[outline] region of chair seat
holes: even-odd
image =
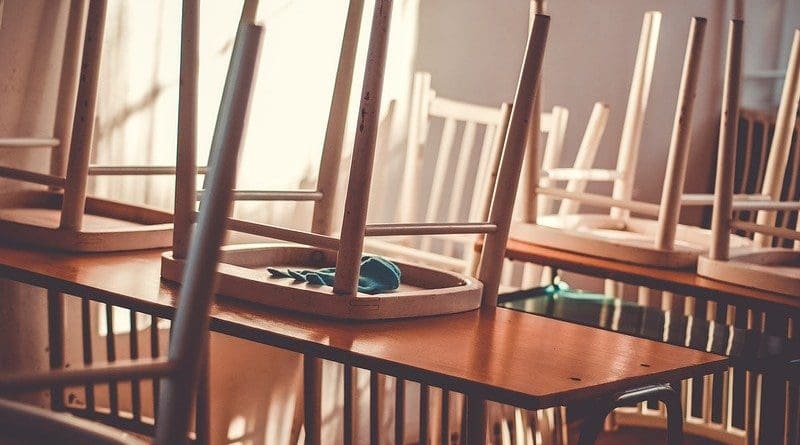
[[[716,280],[754,288],[796,296],[800,295],[800,251],[782,248],[740,248],[731,251],[728,261],[713,260],[706,256],[699,257],[697,271],[699,275]]]
[[[87,197],[86,207],[81,230],[69,230],[60,228],[60,223],[63,194],[56,192],[26,190],[10,192],[0,194],[0,231],[6,239],[16,244],[75,252],[105,252],[169,247],[172,243],[172,214],[154,209],[131,205],[99,198]]]
[[[335,294],[332,287],[299,282],[291,278],[276,278],[269,275],[267,267],[306,269],[316,269],[336,265],[336,252],[286,243],[228,246],[224,247],[218,271],[219,281],[219,294],[271,307],[319,316],[342,319],[363,320],[391,319],[449,314],[474,310],[480,307],[484,287],[480,281],[464,275],[401,261],[395,261],[401,272],[400,287],[395,291],[372,295],[358,292],[354,295]],[[185,262],[174,258],[171,251],[162,255],[162,278],[176,282],[181,282]]]
[[[0,399],[0,429],[8,430],[12,428],[14,432],[12,437],[0,437],[0,444],[9,445],[40,443],[78,444],[141,445],[149,444],[150,441],[111,427],[64,413],[57,413],[46,409],[8,400]]]
[[[706,229],[687,225],[677,225],[675,246],[673,250],[664,250],[654,247],[658,224],[655,220],[631,217],[624,219],[615,218],[609,215],[591,214],[580,215],[549,215],[539,217],[536,224],[524,223],[515,223],[512,227],[510,237],[516,240],[608,259],[664,268],[694,268],[699,255],[708,251],[713,239],[711,231]],[[731,234],[731,247],[743,247],[751,244],[750,239]]]

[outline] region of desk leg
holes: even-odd
[[[599,403],[598,411],[587,419],[581,430],[578,445],[590,445],[594,444],[603,426],[604,418],[617,407],[641,403],[647,400],[658,400],[665,404],[667,411],[667,444],[672,445],[679,445],[683,443],[683,416],[680,398],[680,394],[669,384],[643,387],[617,394],[605,401]]]
[[[472,395],[467,395],[467,411],[466,415],[467,433],[467,445],[482,445],[486,444],[486,425],[487,421],[486,400]]]
[[[65,342],[64,338],[65,334],[64,302],[65,296],[59,292],[48,289],[47,293],[48,307],[48,327],[49,349],[49,364],[51,369],[60,369],[64,367],[65,363]],[[51,389],[51,409],[55,411],[64,411],[64,388],[61,386],[56,386]]]
[[[304,355],[303,367],[304,401],[303,399],[305,427],[305,445],[320,445],[321,441],[320,435],[321,423],[321,383],[322,377],[321,373],[322,361],[314,357],[308,355]]]

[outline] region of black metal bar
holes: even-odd
[[[395,387],[395,439],[394,443],[400,445],[404,444],[404,438],[405,430],[404,432],[405,414],[405,380],[397,377]]]
[[[450,410],[450,391],[442,389],[441,416],[440,439],[441,445],[447,445],[450,441],[450,416],[449,418]]]
[[[370,445],[379,445],[380,441],[380,426],[381,422],[380,415],[381,387],[381,380],[379,373],[371,370],[370,375],[369,408],[370,426],[369,428],[370,436]]]
[[[420,386],[420,396],[419,400],[420,405],[419,418],[419,445],[427,445],[429,442],[429,415],[430,393],[430,389],[427,384],[421,383]]]
[[[82,335],[83,363],[90,366],[93,362],[92,343],[91,314],[91,309],[90,300],[86,299],[81,299],[81,315]],[[86,414],[90,416],[95,413],[95,408],[94,385],[86,385],[84,388],[85,394]]]
[[[65,346],[64,311],[64,295],[59,292],[48,289],[47,293],[48,303],[48,332],[49,354],[49,365],[51,369],[56,369],[63,368],[65,363],[64,344]],[[52,411],[64,411],[64,386],[54,386],[50,391],[50,402]]]
[[[150,335],[150,341],[151,357],[156,358],[160,357],[160,348],[158,330],[159,317],[151,316]],[[157,378],[152,380],[152,388],[153,410],[155,422],[157,425],[160,388],[160,379]]]
[[[129,353],[131,360],[139,359],[138,326],[137,312],[130,310],[130,326],[129,343],[130,353]],[[133,419],[137,421],[141,421],[141,402],[140,379],[135,379],[131,381],[131,408]]]
[[[343,390],[344,394],[343,409],[344,413],[343,418],[344,423],[343,434],[343,441],[344,445],[351,445],[355,442],[353,440],[354,418],[353,414],[354,406],[354,396],[355,392],[354,377],[355,370],[351,365],[345,364],[343,366]]]
[[[114,306],[105,303],[106,325],[107,330],[106,335],[106,346],[107,362],[113,362],[116,360],[115,333],[113,314]],[[117,416],[119,413],[119,396],[118,383],[114,381],[108,383],[109,399],[109,408],[110,412],[113,416]]]
[[[210,381],[209,366],[209,354],[208,347],[206,347],[205,355],[203,360],[196,399],[195,420],[195,436],[197,444],[206,445],[210,443],[210,396],[209,385]]]
[[[665,404],[667,411],[667,445],[679,445],[683,443],[683,416],[679,393],[669,383],[638,388],[616,394],[607,400],[597,402],[597,410],[587,418],[581,429],[578,445],[590,445],[594,444],[599,433],[602,429],[605,418],[617,407],[634,405],[652,398],[659,400]]]

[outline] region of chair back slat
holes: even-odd
[[[448,184],[448,172],[451,170],[454,142],[457,124],[455,119],[447,117],[445,120],[441,138],[435,162],[435,167],[433,175],[433,182],[430,189],[430,197],[427,202],[424,219],[425,222],[432,222],[437,220],[446,184]],[[427,251],[431,248],[431,237],[424,237],[421,241],[420,248]]]
[[[481,207],[482,199],[485,195],[485,190],[489,183],[489,178],[488,174],[491,168],[490,161],[495,144],[494,141],[498,138],[497,134],[500,124],[493,125],[487,125],[485,129],[481,145],[476,175],[476,179],[479,183],[472,189],[472,197],[469,202],[469,207],[468,218],[470,221],[485,220],[489,216],[481,214]],[[501,110],[501,120],[502,118],[502,108]]]
[[[540,169],[545,170],[555,168],[559,165],[563,152],[564,142],[569,113],[566,108],[555,106],[550,113],[541,114],[541,119],[540,132],[549,133],[545,145]],[[554,199],[550,196],[544,195],[537,198],[537,215],[552,214],[553,203]],[[546,178],[542,178],[539,185],[543,187],[547,187],[551,185],[550,181]]]
[[[458,160],[454,174],[455,176],[452,182],[452,192],[449,199],[447,215],[447,221],[457,221],[461,216],[460,211],[462,207],[463,199],[467,194],[468,176],[470,172],[470,162],[475,141],[476,125],[475,121],[470,121],[465,124],[461,144],[458,154]],[[444,254],[448,256],[455,256],[455,249],[456,245],[452,239],[444,239]],[[474,177],[472,177],[472,184],[478,184]]]
[[[591,113],[590,118],[574,162],[573,167],[578,170],[588,170],[593,166],[606,125],[609,113],[609,107],[603,103],[596,103]],[[580,206],[580,202],[576,200],[563,199],[558,208],[558,215],[566,215],[578,213]],[[586,180],[575,179],[567,182],[566,191],[573,193],[584,193],[589,182]]]

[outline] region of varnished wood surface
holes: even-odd
[[[531,409],[566,403],[651,383],[672,381],[725,369],[728,360],[719,356],[504,309],[471,312],[446,316],[385,322],[346,322],[318,319],[265,309],[222,297],[212,309],[212,329],[218,332],[383,372]],[[169,318],[173,313],[177,288],[159,280],[160,251],[77,255],[0,247],[0,276]]]
[[[692,270],[668,270],[593,257],[531,244],[515,240],[508,240],[506,257],[513,260],[522,261],[551,266],[558,269],[615,280],[626,283],[672,292],[677,294],[711,299],[716,301],[765,309],[800,309],[800,296],[792,296],[745,287],[701,277]]]

